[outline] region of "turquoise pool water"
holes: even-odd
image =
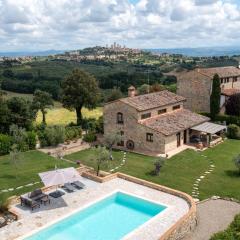
[[[25,239],[26,240],[116,240],[120,239],[165,209],[167,207],[160,205],[120,192],[118,192],[92,205],[87,208],[76,213],[52,225]]]

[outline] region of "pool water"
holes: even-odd
[[[167,207],[165,206],[141,199],[121,192],[118,192],[102,200],[54,224],[25,239],[26,240],[116,240],[120,239],[164,210]]]

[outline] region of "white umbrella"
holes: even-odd
[[[58,169],[41,173],[39,173],[39,175],[41,179],[45,186],[49,187],[50,186],[60,185],[66,183],[68,183],[76,181],[81,180],[81,178],[77,170],[72,167],[68,168],[62,169]]]

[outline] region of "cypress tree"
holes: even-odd
[[[218,75],[219,74],[215,74],[213,78],[212,85],[212,90],[210,98],[210,110],[211,118],[214,120],[217,114],[218,115],[220,111],[220,100],[221,94],[220,79]]]

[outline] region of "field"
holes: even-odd
[[[73,164],[66,162],[60,161],[41,152],[37,151],[30,151],[22,154],[21,159],[17,165],[17,169],[10,161],[9,155],[1,156],[0,159],[0,190],[12,188],[16,188],[16,187],[28,184],[33,182],[40,181],[38,173],[54,169],[56,164],[60,168],[68,167],[69,166],[73,166]],[[18,195],[32,190],[38,187],[42,186],[42,184],[37,184],[37,185],[26,187],[16,191],[11,191],[7,193],[0,194],[0,203],[1,199],[5,199],[10,196],[14,195]]]
[[[73,112],[63,108],[60,102],[55,101],[54,103],[54,107],[53,108],[48,110],[48,112],[46,116],[46,120],[48,125],[66,125],[72,122],[76,122],[76,115],[74,111]],[[102,109],[101,107],[97,107],[97,108],[93,110],[89,110],[85,108],[84,107],[82,112],[84,118],[98,118],[103,115],[102,114]],[[17,97],[22,97],[30,100],[34,99],[32,94],[25,94],[10,92],[6,91],[7,93],[6,98]],[[39,111],[36,121],[38,124],[41,123],[42,119],[42,115]]]
[[[198,178],[209,168],[209,160],[211,159],[216,167],[214,171],[205,178],[200,184],[200,199],[205,199],[214,195],[225,197],[232,197],[240,200],[240,193],[238,190],[240,187],[240,176],[232,160],[233,157],[240,153],[240,141],[234,140],[227,140],[222,144],[207,150],[202,153],[199,153],[192,150],[187,150],[177,155],[166,161],[161,171],[160,176],[155,176],[151,174],[154,169],[154,162],[156,158],[146,156],[132,153],[127,153],[127,157],[126,164],[118,170],[124,173],[140,178],[176,189],[183,191],[187,193],[191,194],[194,182]],[[75,160],[79,160],[83,163],[90,166],[96,166],[95,162],[93,161],[95,154],[93,149],[86,150],[66,156],[67,159]],[[119,164],[122,158],[122,153],[118,151],[114,151],[114,161],[108,166],[104,166],[103,170],[108,170]],[[208,157],[202,157],[203,154]]]
[[[54,107],[53,109],[49,109],[47,114],[46,117],[46,121],[48,125],[66,125],[72,122],[76,123],[76,114],[74,111],[72,112],[64,108],[60,107]],[[85,108],[82,111],[84,119],[85,118],[100,118],[98,117],[102,116],[102,109],[103,108],[99,107],[93,110],[89,110]],[[40,112],[39,111],[36,121],[37,123],[41,123],[42,119],[42,116]]]

